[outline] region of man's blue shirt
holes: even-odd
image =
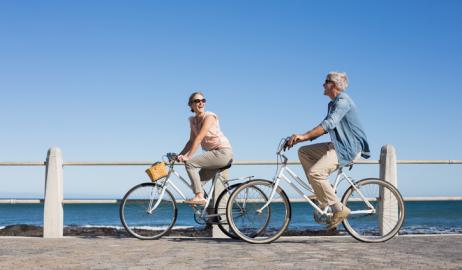
[[[365,132],[363,130],[358,118],[356,106],[351,98],[346,93],[342,92],[328,104],[328,113],[325,119],[321,122],[321,126],[328,132],[335,148],[340,165],[343,166],[349,163],[360,153],[363,158],[370,158],[370,151]]]

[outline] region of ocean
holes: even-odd
[[[404,224],[400,232],[402,234],[441,234],[462,233],[462,201],[429,201],[424,202],[405,202],[405,208],[406,212]],[[64,207],[64,226],[95,227],[100,227],[123,228],[119,219],[118,204],[66,204]],[[23,224],[43,226],[43,204],[0,204],[0,229],[10,225]],[[292,217],[289,229],[298,229],[323,230],[324,226],[318,224],[313,220],[312,209],[307,203],[292,203]],[[178,218],[175,228],[182,228],[201,227],[194,220],[192,211],[188,205],[178,204]]]

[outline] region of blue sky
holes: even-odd
[[[357,104],[373,153],[372,159],[378,159],[380,147],[388,142],[396,147],[399,159],[461,159],[462,146],[457,142],[462,130],[460,123],[462,40],[460,33],[462,5],[459,1],[130,1],[1,1],[0,6],[0,112],[3,116],[0,137],[0,161],[43,161],[49,146],[59,146],[63,151],[65,161],[133,161],[156,160],[165,152],[180,151],[189,134],[187,118],[190,114],[186,102],[190,92],[202,90],[208,99],[207,109],[221,116],[222,128],[233,144],[236,160],[272,160],[279,139],[294,132],[304,132],[320,122],[325,115],[328,99],[322,95],[322,83],[329,70],[346,71],[350,78],[349,93]],[[143,167],[123,168],[65,167],[65,195],[70,196],[120,196],[131,186],[145,179]],[[461,165],[444,166],[401,165],[399,169],[399,187],[405,196],[461,196]],[[44,168],[2,168],[0,172],[1,193],[39,194],[43,192]],[[274,167],[234,167],[230,173],[235,176],[248,175],[272,177]],[[355,177],[378,175],[378,168],[371,165],[355,166]],[[295,159],[297,154],[293,150],[289,157]]]

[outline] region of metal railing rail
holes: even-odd
[[[41,161],[43,162],[38,161],[40,162],[0,162],[0,166],[5,166],[3,167],[10,166],[23,166],[21,167],[28,166],[46,166],[46,161]]]
[[[78,161],[76,162],[64,162],[62,166],[147,166],[152,164],[157,161],[116,161],[118,162],[110,161]],[[406,164],[410,165],[423,164],[462,164],[462,160],[397,160],[396,163],[399,164]],[[273,160],[238,160],[233,162],[233,166],[236,165],[275,165],[278,163]],[[23,167],[32,166],[46,166],[46,161],[41,162],[37,161],[35,162],[0,162],[0,167],[19,166]],[[359,160],[354,162],[354,164],[379,164],[379,160]],[[295,160],[290,160],[287,164],[296,165],[300,165],[301,163]],[[182,165],[181,163],[176,165]]]
[[[441,201],[462,201],[462,196],[434,196],[430,197],[403,197],[404,201],[409,202],[418,202]],[[117,204],[121,202],[121,199],[65,199],[62,204]],[[45,200],[41,199],[0,199],[0,204],[43,204]],[[306,202],[306,199],[300,198],[290,198],[290,202]],[[176,200],[176,203],[182,204],[184,202],[181,200]]]
[[[76,162],[64,162],[63,165],[66,166],[139,166],[150,165],[157,161],[144,161],[138,162],[130,161],[108,162],[85,162],[80,161]],[[399,164],[462,164],[462,160],[397,160],[396,163]],[[236,165],[275,165],[278,163],[273,160],[238,160],[233,162],[233,166]],[[355,164],[378,164],[381,162],[378,160],[358,160],[353,162]],[[296,165],[301,165],[300,161],[294,160],[290,160],[287,164]],[[181,163],[176,165],[182,165]]]

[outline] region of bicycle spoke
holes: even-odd
[[[272,191],[273,187],[271,182],[264,180],[255,180],[242,185],[236,189],[231,195],[227,210],[228,220],[231,227],[236,234],[242,239],[251,243],[268,243],[277,239],[285,230],[290,220],[290,205],[286,195],[279,187],[274,195],[274,202],[264,207]]]
[[[342,201],[346,205],[351,209],[351,214],[344,222],[345,229],[354,237],[360,241],[371,242],[382,242],[391,239],[399,230],[404,219],[404,204],[401,196],[397,190],[390,184],[378,179],[368,179],[360,181],[346,191]],[[364,213],[371,210],[375,210],[370,213]]]
[[[140,239],[156,239],[167,233],[173,226],[175,224],[177,212],[175,201],[171,193],[166,190],[162,191],[162,188],[153,183],[145,183],[134,187],[125,195],[120,207],[120,215],[122,223],[130,234]]]

